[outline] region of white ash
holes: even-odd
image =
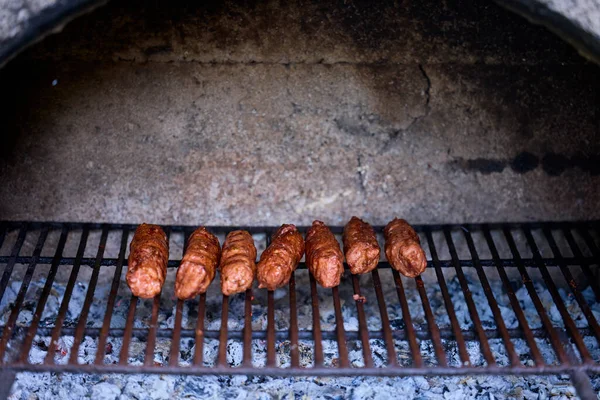
[[[354,398],[379,399],[405,397],[452,398],[571,398],[575,393],[568,376],[500,376],[376,378],[366,377],[335,377],[280,378],[229,376],[207,376],[203,377],[154,375],[18,373],[10,399],[47,399],[59,397],[63,399],[98,398],[106,399],[229,398]],[[312,313],[310,287],[306,269],[296,272],[297,310],[300,331],[312,330]],[[405,323],[390,270],[379,270],[392,329],[404,329]],[[438,326],[443,329],[452,327],[433,271],[424,273],[425,286]],[[358,332],[358,316],[350,279],[346,275],[339,289],[345,330],[349,332]],[[367,300],[363,304],[369,330],[381,330],[381,320],[371,276],[360,277],[361,293]],[[471,318],[457,278],[445,270],[448,287],[458,320],[463,330],[472,329]],[[161,300],[158,329],[168,329],[174,326],[176,301],[172,294],[174,271],[170,271]],[[210,288],[206,302],[205,331],[220,330],[222,297],[216,281]],[[467,278],[482,324],[488,329],[494,329],[496,324],[479,281],[469,272]],[[86,325],[90,327],[101,327],[111,284],[98,283]],[[425,315],[413,281],[403,278],[404,285],[413,324],[418,331],[427,329]],[[335,332],[336,323],[331,291],[318,288],[321,327],[324,333]],[[32,281],[17,323],[22,328],[29,325],[44,283],[43,278]],[[252,304],[252,330],[267,330],[267,292],[254,288]],[[61,282],[54,284],[39,327],[53,327],[66,285]],[[124,328],[131,295],[125,284],[121,282],[111,322],[111,328]],[[75,327],[87,290],[88,282],[78,282],[74,288],[64,326]],[[508,329],[517,328],[518,323],[501,283],[491,279],[492,289]],[[230,297],[228,324],[229,331],[241,331],[244,326],[244,294]],[[289,299],[287,290],[278,290],[275,294],[276,330],[289,329]],[[517,296],[532,329],[541,327],[539,317],[522,282],[515,280]],[[545,285],[535,282],[536,290],[553,324],[562,328],[562,320]],[[571,316],[578,327],[587,327],[587,321],[567,289],[560,286],[559,291]],[[6,323],[21,282],[11,282],[0,305],[0,323]],[[46,355],[50,338],[46,336],[36,336],[29,355],[31,364],[42,363]],[[97,339],[85,337],[79,349],[78,360],[82,363],[93,363],[97,352]],[[375,367],[384,367],[388,358],[385,341],[373,338],[369,342]],[[153,362],[159,366],[169,362],[171,339],[158,337],[156,342]],[[153,301],[143,300],[138,302],[135,328],[149,328]],[[241,365],[244,345],[237,339],[229,339],[227,345],[227,363],[234,367]],[[196,329],[198,299],[184,303],[182,329]],[[144,361],[146,342],[133,337],[130,345],[128,362],[133,365],[141,365]],[[364,366],[362,342],[353,339],[347,341],[349,361],[354,368]],[[54,358],[57,363],[67,363],[74,338],[64,335],[59,339]],[[399,365],[412,366],[411,348],[406,340],[394,340],[396,355]],[[191,365],[196,345],[193,338],[183,337],[180,344],[180,365]],[[266,340],[254,339],[252,343],[252,362],[258,369],[266,364]],[[118,363],[122,338],[109,337],[105,350],[105,364]],[[323,340],[324,365],[333,366],[339,362],[338,346],[334,340]],[[314,366],[313,341],[300,340],[298,345],[301,366]],[[290,340],[278,340],[276,344],[277,364],[283,368],[290,367]],[[215,366],[219,342],[215,339],[204,339],[204,366]],[[509,362],[502,339],[490,339],[489,344],[498,365],[506,366]],[[419,348],[425,365],[437,365],[432,340],[419,340]],[[467,347],[471,365],[486,366],[478,341],[467,341]],[[442,340],[449,365],[458,366],[461,362],[456,343],[450,340]],[[533,365],[526,340],[512,339],[513,344],[523,364]],[[551,346],[546,339],[535,339],[546,362],[555,364],[556,360]],[[595,300],[593,293],[589,287],[583,293],[595,316],[600,317],[600,305]],[[600,349],[594,337],[585,337],[585,343],[596,361],[600,358]],[[9,357],[19,354],[22,333],[9,343]],[[600,378],[592,379],[595,390],[600,389]]]

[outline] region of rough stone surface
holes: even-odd
[[[149,3],[138,0],[114,3],[92,23],[95,31],[73,39],[93,46],[79,48],[88,57],[110,53],[118,59],[170,59],[169,53],[178,52],[181,59],[211,61],[239,59],[247,61],[266,56],[280,63],[300,58],[315,61],[327,61],[340,57],[352,62],[358,59],[370,61],[376,56],[383,60],[424,61],[440,60],[446,62],[450,60],[493,63],[503,59],[499,50],[508,47],[521,48],[512,52],[512,62],[521,63],[535,55],[528,52],[516,36],[506,30],[522,29],[526,23],[508,12],[498,13],[494,3],[467,4],[424,2],[399,2],[391,0],[380,1],[375,7],[368,1],[325,2],[306,0],[283,6],[277,1],[255,2],[236,0],[205,2],[201,5],[180,1],[170,10],[165,10],[166,1]],[[74,0],[0,0],[0,46],[35,24],[32,20],[50,9],[59,10],[68,6]],[[586,31],[600,37],[599,19],[600,7],[595,0],[529,0],[524,3],[540,3],[565,16]],[[107,31],[111,33],[145,32],[145,39],[131,35],[134,42],[124,40],[99,43],[96,39],[104,36]],[[524,28],[532,41],[547,38],[547,31],[533,28]],[[472,58],[466,57],[474,48],[480,52]],[[544,49],[540,46],[539,51],[555,53],[557,49]],[[414,41],[421,41],[421,46],[413,46]],[[355,51],[356,46],[362,47],[359,55]],[[261,52],[251,51],[258,46]]]
[[[33,48],[0,72],[0,80],[15,103],[7,107],[0,165],[0,218],[206,224],[309,224],[316,217],[340,225],[356,214],[381,225],[397,214],[415,223],[598,218],[600,148],[598,118],[598,67],[587,63],[556,37],[495,6],[447,4],[442,12],[427,2],[419,6],[383,2],[376,7],[358,2],[346,5],[314,3],[281,6],[267,2],[244,6],[234,1],[179,9],[141,5],[135,1],[113,4],[69,25],[66,30]]]
[[[30,19],[38,16],[50,7],[62,2],[58,0],[0,0],[0,46],[5,42],[21,33],[31,23]],[[67,3],[67,1],[63,0],[62,3]]]
[[[565,17],[580,29],[586,32],[596,39],[600,41],[600,3],[596,0],[535,0],[549,9]]]

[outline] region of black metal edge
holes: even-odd
[[[459,229],[476,230],[481,230],[485,227],[492,229],[497,229],[506,227],[514,229],[525,227],[532,229],[540,229],[547,227],[558,229],[580,227],[584,226],[595,230],[600,224],[600,220],[572,221],[541,221],[537,222],[527,221],[459,223],[427,224],[410,224],[418,232],[423,232],[427,230]],[[125,228],[134,230],[140,224],[144,222],[149,223],[153,222],[142,221],[138,224],[132,223],[90,222],[42,221],[1,220],[0,223],[6,224],[7,229],[14,229],[19,227],[24,223],[29,224],[29,229],[38,229],[45,226],[58,229],[67,226],[71,229],[80,229],[85,226],[91,229],[100,229],[107,228],[112,230]],[[264,234],[275,230],[280,226],[250,225],[172,225],[159,223],[158,225],[169,228],[175,232],[181,232],[187,230],[192,230],[200,226],[205,226],[210,229],[220,232],[225,232],[235,230],[246,230],[254,234]],[[343,232],[344,225],[329,225],[333,233],[339,234]],[[377,232],[383,231],[385,225],[372,225]],[[311,227],[306,225],[297,225],[298,230],[306,231]],[[292,223],[287,220],[282,223]]]
[[[17,35],[7,40],[0,45],[0,68],[4,67],[8,62],[25,49],[35,43],[43,39],[50,34],[60,31],[64,25],[80,16],[90,12],[99,7],[106,4],[109,0],[71,0],[58,3],[43,10],[37,15],[27,21],[27,26]]]
[[[10,394],[13,383],[16,377],[16,371],[8,368],[2,368],[0,371],[0,399],[7,399]]]
[[[548,8],[547,6],[535,0],[494,0],[501,6],[525,18],[530,22],[534,24],[541,25],[545,27],[575,48],[584,57],[600,65],[600,39],[582,28],[578,24],[561,14]]]

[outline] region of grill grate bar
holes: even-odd
[[[426,235],[438,282],[441,290],[445,305],[451,324],[452,329],[454,333],[454,337],[457,343],[460,358],[463,365],[470,365],[470,360],[464,339],[454,308],[445,280],[445,278],[439,264],[439,261],[433,238],[431,231],[426,231]]]
[[[195,350],[193,363],[197,366],[203,365],[204,332],[205,305],[206,303],[206,294],[202,293],[199,297],[198,312],[197,323],[195,331]]]
[[[334,307],[336,326],[336,335],[338,344],[339,362],[339,367],[346,368],[350,366],[348,355],[344,325],[342,313],[341,309],[341,305],[338,287],[333,287],[332,292]]]
[[[418,327],[424,330],[415,330],[415,337],[420,340],[432,340],[427,324]],[[439,336],[441,340],[454,340],[454,333],[451,328],[438,328]],[[136,338],[145,340],[148,335],[148,328],[132,328],[131,335]],[[408,340],[410,336],[405,329],[391,330],[393,339],[402,340]],[[174,330],[170,328],[157,329],[157,338],[171,338]],[[108,336],[122,338],[126,332],[126,328],[110,328]],[[544,327],[531,330],[534,338],[550,338]],[[337,331],[333,330],[322,331],[322,340],[337,340]],[[228,339],[242,340],[244,336],[244,330],[228,331]],[[210,339],[219,339],[221,330],[204,330],[204,337]],[[465,341],[478,341],[476,333],[471,330],[462,330]],[[101,329],[89,327],[84,330],[84,335],[96,338],[100,335]],[[275,330],[275,338],[279,340],[285,340],[289,338],[290,330]],[[252,339],[267,340],[267,330],[252,331]],[[313,340],[313,332],[309,330],[300,330],[298,339],[305,340]],[[497,339],[502,337],[499,331],[494,329],[484,331],[488,339]],[[525,338],[521,328],[507,330],[512,338]],[[360,340],[359,331],[354,330],[345,332],[347,340]],[[190,338],[195,337],[195,329],[181,329],[181,338]],[[369,331],[370,339],[384,339],[384,334],[380,331]],[[75,327],[64,327],[60,333],[71,336],[75,334]],[[38,334],[46,336],[51,333],[53,328],[39,327]],[[29,328],[16,326],[14,330],[15,334],[22,334]],[[580,332],[584,335],[592,335],[592,331],[588,328],[580,328]]]
[[[463,231],[470,253],[475,265],[475,268],[487,299],[495,321],[497,328],[500,332],[505,347],[512,365],[517,366],[521,364],[518,355],[515,351],[513,344],[511,340],[497,303],[486,275],[484,271],[478,263],[479,258],[471,233],[465,228]]]
[[[587,373],[583,371],[579,370],[580,371],[574,371],[570,373],[571,382],[576,389],[578,397],[582,399],[586,399],[593,400],[597,399],[597,395],[593,389],[591,383],[590,379]]]
[[[275,344],[275,328],[274,305],[274,291],[268,290],[267,329],[267,366],[274,367],[276,363]]]
[[[2,336],[0,340],[0,364],[3,364],[4,356],[8,342],[11,337],[26,294],[34,272],[37,265],[37,259],[41,253],[42,249],[47,237],[49,229],[46,227],[41,230],[34,252],[33,260],[29,265],[19,291],[17,297],[12,306],[9,318],[4,328]]]
[[[252,298],[253,300],[252,288],[248,288],[245,293],[244,331],[243,348],[243,365],[248,366],[252,366]]]
[[[597,263],[600,256],[600,250],[596,244],[590,233],[588,229],[580,228],[577,230],[581,233],[584,240],[586,244],[591,251],[593,255],[592,262],[594,259]]]
[[[319,367],[323,366],[324,362],[322,339],[323,339],[320,324],[320,316],[318,299],[318,295],[316,286],[316,282],[312,274],[309,275],[311,290],[312,317],[312,323],[314,346],[314,366]]]
[[[174,327],[171,346],[170,350],[169,363],[170,366],[177,366],[179,363],[179,352],[181,335],[183,310],[184,300],[178,299],[176,307],[176,315],[174,323]]]
[[[34,337],[37,331],[38,325],[42,315],[56,275],[58,265],[58,261],[62,255],[66,242],[68,234],[67,228],[63,227],[53,262],[39,300],[30,326],[25,337],[21,351],[21,356],[20,361],[24,363],[28,362],[30,350],[33,342]]]
[[[289,286],[290,314],[290,342],[291,348],[290,352],[291,360],[291,367],[296,368],[300,366],[299,344],[299,340],[298,336],[299,332],[297,310],[296,292],[295,281],[295,271],[293,271],[290,279]]]
[[[5,237],[8,229],[6,222],[0,222],[0,248],[1,248],[4,242]],[[66,226],[62,228],[66,230]]]
[[[131,340],[134,327],[133,328],[138,299],[136,296],[132,295],[131,297],[125,329],[123,333],[123,339],[121,351],[119,359],[119,364],[124,365],[128,364],[129,348]]]
[[[402,315],[406,329],[413,362],[416,367],[421,367],[423,363],[412,320],[405,292],[401,278],[397,270],[392,271],[395,284],[396,290],[401,307]],[[445,360],[445,356],[439,336],[439,331],[430,309],[426,294],[422,288],[423,282],[419,276],[416,283],[422,298],[426,299],[423,305],[425,311],[438,358]],[[394,359],[395,363],[398,361]]]
[[[219,337],[219,343],[217,363],[218,366],[227,366],[226,352],[227,348],[228,332],[228,315],[229,301],[229,297],[223,294],[222,301],[222,308],[221,325]]]
[[[521,307],[518,299],[505,271],[504,267],[499,264],[497,266],[497,270],[507,294],[513,310],[517,318],[520,327],[526,339],[533,360],[536,366],[544,365],[544,361],[540,351],[535,341],[534,336]],[[493,258],[498,259],[499,257],[497,249],[492,237],[489,229],[485,226],[483,233]],[[509,333],[510,336],[514,337],[516,336]],[[518,366],[516,363],[512,365]]]
[[[159,294],[153,298],[153,302],[152,311],[151,321],[147,338],[147,343],[145,353],[144,361],[144,365],[149,366],[155,365],[154,362],[154,351],[157,335],[158,322],[158,318],[160,306],[160,299],[161,295]]]
[[[364,362],[366,367],[372,367],[373,363],[369,341],[369,336],[365,313],[363,305],[363,300],[361,300],[361,294],[359,282],[359,278],[355,275],[352,275],[352,278],[354,294],[358,296],[358,297],[355,301],[357,309],[359,324],[359,332],[363,349],[363,354]]]
[[[11,251],[10,257],[6,259],[7,264],[4,270],[2,277],[0,281],[0,300],[2,300],[7,286],[15,264],[17,261],[18,255],[23,244],[25,239],[28,228],[28,224],[23,223],[21,227],[16,241]],[[22,264],[26,264],[26,263],[18,261]],[[30,263],[31,261],[27,262]]]
[[[397,362],[396,353],[391,330],[389,317],[387,311],[386,305],[381,285],[381,281],[377,269],[372,271],[373,284],[375,289],[380,315],[381,317],[382,329],[386,346],[387,356],[387,362],[389,366],[393,367],[397,366]],[[414,348],[418,349],[415,338],[414,332],[411,336],[415,343]],[[410,321],[410,313],[405,314],[403,308],[403,317],[407,314]],[[413,353],[413,358],[415,361],[415,366],[418,366]],[[417,350],[418,357],[420,360],[420,354]],[[413,348],[411,343],[411,349]],[[412,329],[412,322],[411,327]]]
[[[598,281],[597,283],[598,278],[590,271],[588,266],[594,263],[598,265],[600,258],[600,250],[594,241],[594,240],[590,234],[589,230],[584,227],[578,227],[577,231],[581,234],[584,240],[586,245],[593,254],[592,261],[586,260],[582,261],[582,268],[584,268],[584,272],[588,275],[591,282],[593,282],[593,287],[597,287]],[[573,263],[565,258],[564,261],[569,264]],[[600,301],[600,295],[597,293],[597,300]]]
[[[440,330],[435,321],[426,292],[423,280],[420,275],[415,278],[416,285],[426,317],[427,323],[429,329],[437,360],[439,365],[443,366],[447,366],[447,359],[441,340],[441,335]],[[421,357],[420,352],[416,346],[417,345],[411,345],[411,349],[415,365]],[[393,272],[395,276],[399,274],[394,270]],[[409,343],[414,340],[410,339]]]
[[[100,242],[97,253],[96,262],[89,284],[81,313],[78,322],[71,351],[69,362],[76,364],[78,361],[78,353],[79,347],[83,338],[83,333],[87,320],[88,315],[93,298],[100,271],[100,262],[103,256],[108,236],[108,229],[105,227],[102,231]]]
[[[128,242],[129,229],[125,228],[122,232],[121,244],[120,248],[118,261],[115,270],[104,318],[98,344],[98,349],[95,361],[96,364],[103,364],[106,347],[108,332],[110,325],[115,302],[119,286],[120,286],[123,263]]]

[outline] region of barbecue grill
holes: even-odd
[[[543,398],[564,395],[592,399],[600,388],[600,246],[598,106],[598,68],[550,32],[490,2],[363,0],[152,2],[137,0],[113,1],[82,17],[74,15],[102,0],[16,1],[0,17],[16,23],[0,31],[0,62],[72,17],[72,22],[7,62],[0,71],[0,87],[9,104],[1,108],[0,166],[0,398],[221,398],[352,398],[370,400],[401,397],[454,398]],[[427,269],[414,280],[396,273],[382,254],[377,270],[355,277],[347,269],[338,288],[326,289],[313,280],[303,260],[287,286],[272,292],[254,286],[246,292],[224,298],[217,277],[205,294],[182,302],[174,296],[174,280],[190,234],[204,224],[223,241],[228,232],[241,228],[251,232],[260,257],[280,223],[295,223],[304,235],[313,219],[323,220],[341,240],[342,226],[354,215],[374,225],[383,248],[382,226],[396,216],[415,225],[428,261]],[[168,235],[170,256],[162,294],[154,299],[136,299],[125,282],[129,249],[137,225],[143,222],[161,225]],[[499,1],[522,11],[526,1]],[[594,49],[580,41],[577,49]]]
[[[4,267],[0,283],[2,384],[2,397],[6,397],[16,371],[95,373],[228,374],[287,376],[303,375],[362,376],[526,374],[568,374],[581,398],[595,398],[588,375],[600,373],[600,327],[590,305],[600,297],[596,271],[600,262],[598,223],[530,223],[416,226],[428,258],[427,271],[413,280],[401,276],[383,260],[371,274],[357,276],[346,273],[339,288],[320,289],[302,262],[286,288],[273,292],[255,288],[229,298],[219,294],[217,280],[207,293],[187,302],[173,298],[172,277],[181,257],[184,242],[194,226],[165,226],[171,242],[169,277],[161,295],[145,301],[131,295],[123,278],[127,265],[128,246],[135,226],[122,224],[3,222],[0,226],[0,261]],[[458,321],[453,298],[460,291],[469,310],[470,324]],[[259,250],[265,247],[275,227],[245,227],[257,238]],[[96,294],[102,269],[111,269],[113,278],[104,294]],[[81,310],[74,312],[68,308],[76,287],[86,296]],[[523,311],[519,289],[526,292],[537,313],[534,317]],[[332,299],[334,321],[323,318],[323,299]],[[252,358],[258,347],[266,347],[266,359],[260,362]],[[439,294],[448,320],[443,322],[436,311]],[[58,291],[56,311],[48,311],[51,292]],[[408,303],[417,297],[421,301],[418,319]],[[425,359],[421,346],[433,346],[435,359]],[[238,227],[212,227],[212,232],[222,236]],[[304,306],[310,309],[311,318],[299,318],[298,309]],[[357,318],[358,329],[345,328],[348,318]],[[517,323],[508,322],[503,306],[509,307]],[[362,354],[359,361],[350,362],[350,352]],[[97,353],[87,354],[88,343],[94,343]],[[527,352],[519,352],[515,345],[526,346]],[[343,228],[335,227],[332,231],[339,235]],[[487,304],[476,300],[483,295]],[[448,289],[456,283],[459,291]],[[557,310],[561,321],[553,317]]]

